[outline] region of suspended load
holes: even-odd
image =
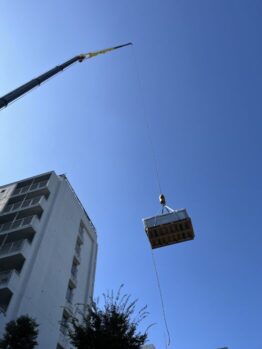
[[[174,210],[168,207],[166,204],[165,198],[162,193],[159,198],[160,202],[162,206],[162,213],[159,215],[143,219],[144,227],[150,242],[151,246],[153,249],[166,246],[173,244],[190,240],[194,240],[194,232],[191,220],[187,213],[186,209]]]

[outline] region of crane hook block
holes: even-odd
[[[160,204],[164,206],[166,205],[166,200],[164,194],[160,194],[159,197]]]

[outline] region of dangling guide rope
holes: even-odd
[[[160,197],[162,196],[164,199],[164,195],[162,194],[161,185],[158,167],[156,154],[153,141],[151,136],[149,120],[148,121],[146,110],[144,98],[143,89],[141,78],[139,72],[138,66],[134,50],[133,51],[133,55],[134,63],[138,81],[142,103],[143,115],[144,118],[148,136],[150,148],[152,153],[152,155],[155,171],[156,178],[158,189],[159,189]],[[169,329],[168,326],[165,309],[164,304],[163,295],[161,287],[160,280],[156,264],[155,256],[154,255],[153,250],[151,250],[153,264],[156,276],[157,284],[161,303],[162,313],[166,330],[168,340],[166,346],[169,346],[171,342]]]
[[[152,260],[153,260],[154,268],[156,276],[159,293],[161,302],[162,313],[166,329],[168,339],[167,344],[167,346],[169,346],[171,341],[170,336],[170,334],[166,317],[165,307],[164,304],[162,291],[160,281],[158,272],[155,258],[153,250],[151,250]]]

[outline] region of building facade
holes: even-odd
[[[58,175],[54,172],[50,172],[0,187],[0,337],[4,331],[5,324],[21,315],[27,314],[36,319],[39,325],[38,349],[66,349],[70,347],[66,338],[64,325],[71,314],[91,301],[93,293],[97,250],[97,243],[96,230],[67,179],[65,175]]]

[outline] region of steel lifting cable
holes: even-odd
[[[140,88],[143,113],[144,120],[146,125],[149,142],[150,147],[152,154],[153,162],[154,164],[157,183],[160,194],[162,193],[161,186],[160,178],[157,160],[156,153],[152,137],[151,138],[149,119],[148,121],[146,110],[144,98],[143,89],[142,83],[138,67],[138,65],[134,49],[133,50],[133,56],[135,68],[137,76],[138,83]],[[171,341],[170,337],[170,333],[167,321],[166,313],[164,303],[160,280],[159,275],[157,268],[156,261],[153,250],[151,248],[151,252],[154,269],[156,275],[157,285],[158,287],[161,304],[162,313],[166,330],[168,340],[167,343],[166,347],[170,345]]]
[[[160,179],[158,166],[156,153],[152,137],[151,136],[149,120],[148,121],[143,91],[143,87],[140,74],[139,72],[137,60],[135,54],[134,47],[132,47],[133,57],[136,73],[139,87],[140,91],[142,106],[143,115],[145,123],[147,130],[148,139],[152,155],[153,160],[157,183],[160,194],[162,193]]]

